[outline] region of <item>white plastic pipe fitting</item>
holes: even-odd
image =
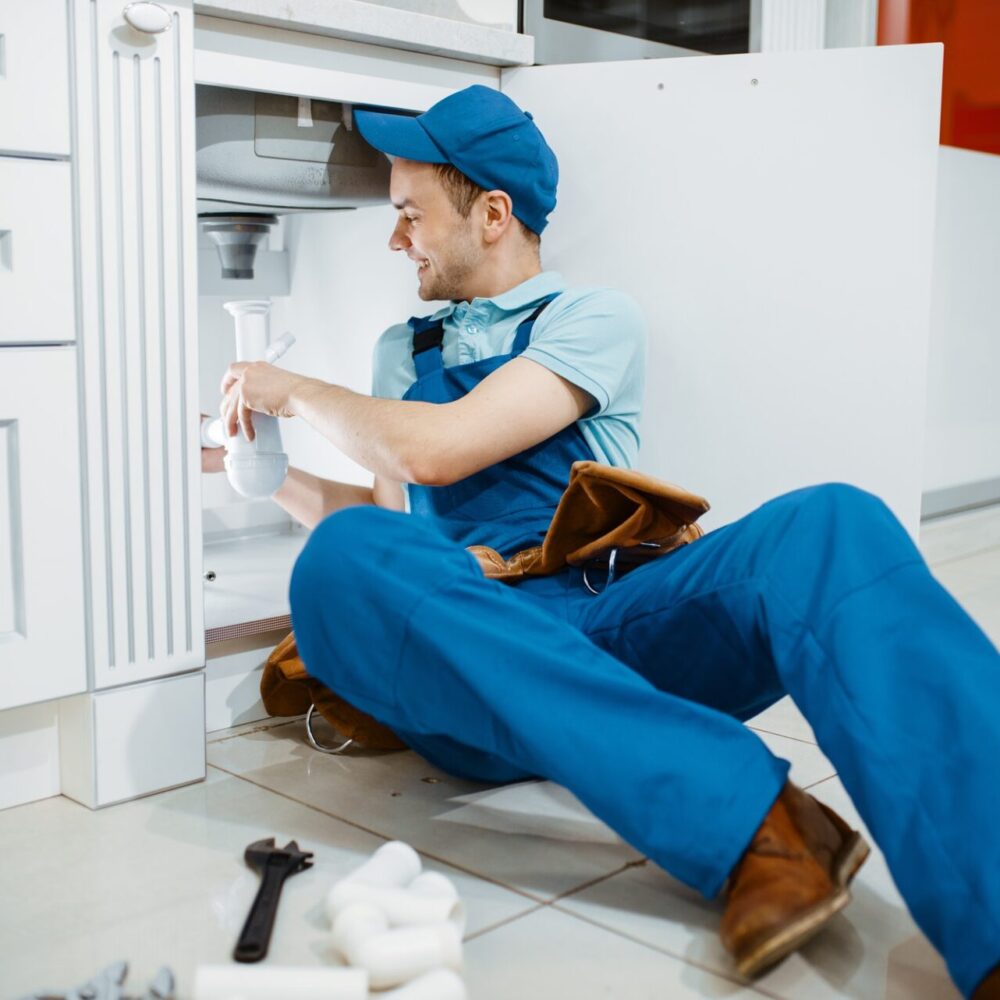
[[[390,925],[395,927],[447,923],[452,923],[461,934],[464,929],[465,911],[454,884],[444,876],[433,872],[426,872],[417,876],[407,885],[380,886],[349,878],[335,884],[327,895],[326,908],[332,924],[345,909],[359,903],[367,903],[380,909],[386,916]]]
[[[362,968],[287,967],[260,965],[201,965],[196,968],[192,1000],[274,1000],[279,997],[283,1000],[368,1000],[369,980],[367,972]],[[440,994],[435,1000],[445,1000],[445,994]]]
[[[461,978],[452,969],[440,969],[427,973],[399,988],[379,995],[378,1000],[467,1000],[467,992]]]
[[[281,486],[287,476],[288,458],[283,451],[277,417],[255,412],[251,416],[255,437],[250,442],[238,427],[235,435],[225,439],[227,452],[223,463],[230,483],[240,495],[252,498],[270,496]],[[270,307],[269,300],[247,300],[224,303],[224,308],[235,318],[237,361],[253,361],[263,359],[267,350],[267,318]]]
[[[452,923],[390,928],[388,918],[378,907],[365,903],[358,903],[342,911],[336,919],[333,930],[333,945],[349,963],[367,971],[372,989],[381,989],[399,985],[438,968],[460,969],[462,960],[462,941],[460,931]]]
[[[420,874],[422,866],[418,853],[409,845],[401,841],[391,841],[378,848],[366,862],[343,879],[344,882],[359,882],[370,886],[391,887],[404,887]]]

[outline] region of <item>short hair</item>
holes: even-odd
[[[450,163],[435,163],[433,166],[452,205],[462,218],[468,219],[475,201],[486,189],[476,183]],[[540,234],[534,232],[515,216],[514,219],[528,243],[537,252],[540,248]]]

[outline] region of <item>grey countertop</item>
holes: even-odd
[[[532,65],[534,57],[534,38],[507,30],[355,0],[195,0],[194,11],[199,14],[316,34],[499,66]]]

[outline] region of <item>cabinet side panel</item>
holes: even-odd
[[[18,421],[0,419],[0,643],[13,640],[24,634],[24,601],[22,518],[20,507],[20,500],[17,437]]]
[[[192,555],[200,550],[201,524],[198,498],[196,369],[193,268],[195,264],[193,33],[190,3],[163,4],[173,17],[170,29],[159,36],[145,35],[130,28],[122,18],[121,6],[101,0],[74,0],[73,21],[76,86],[74,155],[77,163],[84,415],[86,431],[91,618],[90,656],[96,688],[153,678],[204,664],[200,567]]]

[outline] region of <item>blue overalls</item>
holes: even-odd
[[[716,895],[785,782],[788,768],[742,722],[790,692],[881,848],[917,923],[946,958],[952,977],[967,995],[1000,957],[1000,654],[935,579],[907,534],[880,499],[852,487],[831,483],[779,496],[746,517],[628,573],[594,596],[577,568],[511,585],[486,579],[465,545],[488,544],[506,556],[541,540],[575,460],[594,458],[576,423],[537,446],[446,488],[410,485],[411,515],[363,505],[336,512],[317,526],[294,568],[290,598],[298,649],[311,674],[399,733],[413,747],[446,771],[489,782],[543,776],[562,784],[641,852],[708,897]],[[403,398],[441,404],[458,398],[525,347],[544,301],[518,329],[511,354],[444,369],[440,360],[441,324],[413,319],[416,381]]]

